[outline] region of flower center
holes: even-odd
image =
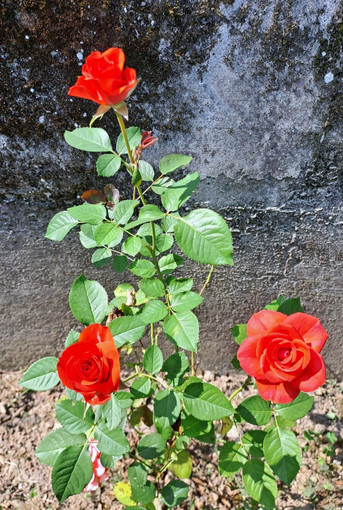
[[[279,361],[283,361],[284,360],[288,357],[290,353],[290,349],[284,348],[280,348],[278,351],[278,357]]]

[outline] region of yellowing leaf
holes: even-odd
[[[178,453],[177,459],[169,466],[169,470],[176,476],[181,479],[186,479],[190,477],[192,470],[192,459],[190,455],[187,451],[183,450]]]
[[[127,506],[136,506],[137,504],[132,497],[132,493],[131,486],[129,483],[123,482],[118,482],[114,487],[114,493],[119,502]]]

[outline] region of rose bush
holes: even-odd
[[[247,325],[247,337],[241,345],[237,353],[237,357],[243,370],[249,375],[255,378],[257,388],[262,398],[277,403],[288,403],[293,401],[301,391],[306,392],[315,390],[325,382],[326,369],[321,354],[319,354],[329,336],[316,317],[299,312],[288,316],[280,312],[269,310],[262,310],[251,317]]]
[[[57,366],[58,375],[64,385],[69,388],[82,394],[87,403],[94,405],[102,404],[109,400],[111,393],[118,390],[119,386],[120,367],[119,354],[115,345],[112,334],[108,328],[97,324],[92,324],[83,330],[80,335],[77,342],[65,349],[59,359]]]
[[[124,69],[125,56],[123,51],[118,48],[110,48],[101,54],[99,51],[92,52],[86,59],[85,63],[82,68],[82,76],[78,78],[76,84],[69,89],[68,95],[91,100],[101,105],[113,106],[125,100],[137,82],[135,69],[127,67]]]

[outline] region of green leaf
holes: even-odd
[[[103,466],[111,469],[115,467],[116,464],[120,457],[118,459],[118,456],[113,456],[101,453],[100,458],[100,460]]]
[[[158,300],[153,300],[148,302],[144,305],[142,309],[136,316],[145,324],[149,324],[161,321],[165,318],[168,313],[168,309],[166,305],[162,301]]]
[[[301,392],[291,403],[287,404],[276,404],[276,408],[279,415],[284,418],[288,420],[295,420],[299,419],[303,417],[312,409],[315,398],[305,393]]]
[[[181,479],[186,479],[190,478],[192,470],[192,459],[190,455],[186,450],[181,450],[177,455],[177,459],[170,465],[168,469],[176,476]]]
[[[84,417],[85,410],[85,406],[83,402],[65,399],[57,401],[56,406],[55,405],[57,418],[64,429],[72,434],[77,434],[85,432],[93,425],[94,421],[94,413],[92,408],[88,408],[86,413]]]
[[[96,163],[96,167],[98,175],[104,177],[110,177],[116,174],[120,167],[122,162],[120,157],[114,154],[104,154],[99,157]]]
[[[134,398],[129,392],[125,391],[117,391],[116,394],[116,398],[120,407],[123,409],[130,407],[134,399]]]
[[[104,129],[100,128],[77,128],[72,131],[65,131],[64,136],[67,143],[71,146],[80,150],[91,152],[107,152],[112,150],[111,142],[107,133]]]
[[[74,280],[69,296],[69,304],[74,317],[83,324],[88,325],[96,323],[101,323],[105,317],[107,312],[108,300],[107,294],[104,288],[97,282],[86,279],[84,275],[82,274]]]
[[[203,299],[200,295],[194,292],[186,292],[184,293],[180,293],[176,295],[172,296],[171,302],[171,306],[174,311],[177,312],[187,311],[192,309],[198,306],[202,303]]]
[[[161,177],[163,178],[159,178],[158,182],[152,186],[152,189],[154,193],[158,195],[162,195],[168,187],[175,183],[176,182],[172,179],[168,177]]]
[[[98,441],[98,447],[100,451],[106,454],[114,456],[121,456],[128,452],[130,448],[129,444],[123,431],[119,429],[110,430],[105,423],[101,422],[97,426],[95,430],[95,437]]]
[[[63,239],[73,227],[77,225],[78,221],[73,218],[67,211],[63,211],[56,214],[50,221],[47,228],[46,232],[45,237],[54,241],[62,241]]]
[[[170,154],[163,157],[160,161],[159,165],[159,169],[162,174],[168,174],[179,168],[186,166],[192,161],[192,157],[180,154]]]
[[[161,499],[164,504],[169,507],[178,506],[187,498],[188,494],[189,486],[185,483],[180,480],[172,480],[162,489],[161,494],[162,498]]]
[[[180,217],[179,213],[174,211],[173,216],[166,215],[166,216],[161,222],[161,226],[164,231],[170,233],[174,232],[174,227]]]
[[[132,382],[130,389],[131,394],[137,399],[138,398],[144,398],[150,395],[151,391],[151,381],[149,378],[144,376],[140,376]]]
[[[110,213],[110,217],[115,223],[125,225],[130,219],[133,214],[135,207],[140,203],[136,200],[124,200],[115,205],[114,209]]]
[[[151,481],[147,481],[145,485],[143,486],[132,485],[132,495],[135,501],[137,501],[145,505],[146,504],[152,503],[155,498],[155,494],[156,490],[154,485]]]
[[[188,278],[184,278],[176,279],[172,276],[168,276],[167,278],[167,282],[168,288],[170,294],[174,295],[191,290],[193,286],[193,279]]]
[[[190,414],[186,416],[182,416],[181,420],[181,424],[184,432],[184,435],[193,438],[195,438],[200,441],[212,444],[215,442],[215,439],[213,423],[212,421],[207,421],[199,420]]]
[[[170,249],[172,246],[174,242],[173,236],[172,236],[168,234],[162,234],[156,237],[156,250],[157,254],[161,253]]]
[[[35,452],[36,457],[44,464],[52,466],[57,458],[64,449],[69,446],[76,445],[84,445],[87,441],[85,434],[71,434],[65,430],[60,428],[49,433],[39,444]]]
[[[67,398],[74,401],[83,401],[83,395],[75,391],[68,388],[65,388]]]
[[[250,430],[244,434],[242,441],[244,445],[245,449],[251,456],[256,457],[264,457],[263,446],[263,442],[267,432],[260,430]]]
[[[297,440],[293,432],[287,429],[281,429],[276,425],[273,429],[268,432],[263,443],[264,456],[269,465],[277,476],[286,484],[290,484],[299,470],[301,463],[301,450]]]
[[[118,255],[114,257],[113,262],[113,269],[118,273],[123,273],[127,267],[128,263],[128,260],[126,256],[124,255]]]
[[[152,345],[147,348],[144,354],[143,359],[143,363],[144,369],[148,372],[152,374],[156,374],[161,370],[163,363],[163,355],[161,351],[157,345]]]
[[[132,344],[141,339],[144,333],[145,328],[145,324],[138,318],[134,316],[126,316],[122,317],[119,317],[115,319],[109,324],[109,328],[114,338],[115,343],[118,348],[127,343]]]
[[[158,457],[162,455],[165,449],[166,445],[166,441],[159,433],[153,433],[143,436],[138,445],[138,453],[143,459],[150,460]]]
[[[119,239],[119,243],[122,237],[122,231],[112,222],[103,222],[95,228],[94,237],[96,242],[98,246],[107,246],[112,245],[113,242]]]
[[[133,274],[142,278],[148,278],[152,277],[155,273],[155,267],[153,263],[151,261],[143,259],[138,259],[140,260],[136,260],[129,265],[129,269]]]
[[[105,419],[108,427],[111,430],[116,428],[120,423],[122,418],[121,411],[121,407],[115,395],[112,392],[110,400],[105,403],[102,407],[102,415]]]
[[[162,429],[169,426],[173,425],[176,421],[179,416],[181,409],[181,404],[178,395],[174,391],[167,389],[159,391],[155,396],[154,401],[154,415],[155,421],[157,421]]]
[[[278,308],[277,312],[278,311],[287,315],[290,315],[294,313],[300,312],[304,312],[304,310],[301,305],[300,300],[300,298],[290,298],[292,299],[287,299],[282,302]]]
[[[71,217],[83,223],[87,223],[91,225],[96,225],[102,222],[106,217],[106,209],[104,205],[100,204],[95,204],[83,203],[82,205],[74,206],[67,209],[67,211]]]
[[[140,142],[141,138],[141,132],[139,127],[130,127],[126,129],[126,132],[129,143],[130,149],[132,150],[138,146]],[[120,134],[117,141],[116,146],[116,152],[120,154],[127,154],[127,151],[124,139],[122,134]]]
[[[182,351],[175,353],[166,359],[162,367],[162,371],[167,372],[167,379],[170,384],[175,387],[180,386],[183,382],[183,376],[188,370],[189,366],[189,362],[186,354]]]
[[[233,265],[232,256],[232,237],[227,225],[223,218],[218,214],[213,211],[206,209],[196,209],[187,216],[180,219],[174,228],[175,238],[180,248],[186,256],[195,261],[205,264],[219,265],[226,264]]]
[[[97,225],[82,224],[80,230],[79,235],[81,244],[86,248],[88,249],[97,247],[97,243],[94,239],[94,235]]]
[[[143,160],[140,160],[139,165],[139,170],[141,174],[143,181],[147,181],[147,182],[155,180],[154,179],[154,171],[152,166],[147,162]]]
[[[251,459],[243,465],[243,483],[249,495],[256,501],[257,501],[269,509],[274,509],[275,500],[277,493],[277,484],[272,472],[267,464],[258,459]]]
[[[238,324],[231,328],[231,332],[234,338],[235,342],[240,346],[247,336],[247,325],[245,324]]]
[[[99,248],[93,253],[91,261],[93,266],[97,268],[99,268],[105,266],[110,261],[112,256],[112,252],[107,248]]]
[[[148,221],[155,221],[161,219],[165,217],[165,213],[162,212],[159,208],[159,207],[153,204],[149,204],[151,205],[146,205],[141,208],[139,213],[138,220],[142,223],[144,223]]]
[[[236,410],[240,415],[243,419],[249,423],[256,425],[263,425],[267,424],[270,420],[272,416],[272,411],[270,407],[269,402],[262,399],[259,395],[255,395],[247,398],[238,406]]]
[[[282,295],[275,300],[265,306],[265,309],[270,310],[277,311],[279,307],[285,300],[284,296]]]
[[[153,279],[143,279],[139,281],[139,286],[146,296],[156,298],[164,296],[164,291],[165,291],[163,283],[159,279],[155,278],[151,278]]]
[[[180,312],[174,313],[166,318],[164,322],[164,331],[168,339],[179,347],[190,351],[197,352],[199,333],[199,327],[197,318],[190,310],[185,312]]]
[[[131,256],[134,256],[140,251],[142,244],[141,240],[137,237],[133,237],[129,236],[125,241],[122,247],[122,251],[127,254]]]
[[[184,178],[174,183],[166,189],[166,191],[162,194],[161,199],[163,207],[168,211],[177,211],[191,196],[197,187],[200,181],[199,176],[196,171],[195,173],[188,175]]]
[[[143,465],[136,462],[134,462],[129,466],[128,471],[128,478],[132,487],[137,486],[144,486],[147,480],[147,473],[146,469]]]
[[[141,185],[142,181],[142,177],[139,170],[136,168],[134,168],[132,175],[132,183],[133,187],[137,187]]]
[[[39,391],[44,391],[52,388],[58,384],[59,380],[56,367],[58,360],[56,357],[45,357],[33,363],[27,370],[19,382],[19,384],[25,388],[32,390]]]
[[[193,377],[189,378],[184,388],[182,396],[185,408],[189,414],[200,420],[212,421],[220,419],[230,415],[235,411],[229,401],[219,389],[208,383],[204,383],[199,379]]]
[[[89,482],[93,474],[93,467],[89,452],[85,448],[83,445],[72,445],[63,450],[57,458],[54,464],[52,472],[52,487],[59,502],[61,503],[70,496],[81,492]]]
[[[118,298],[123,298],[126,303],[127,295],[127,291],[134,291],[134,287],[130,284],[126,283],[121,283],[123,284],[118,285],[114,291],[115,297]]]
[[[248,456],[244,448],[237,443],[233,441],[227,441],[223,446],[220,451],[218,463],[219,471],[221,475],[230,478],[241,469],[247,460]]]
[[[158,262],[159,267],[162,274],[166,274],[170,273],[183,263],[184,259],[178,255],[174,254],[169,254],[162,257],[161,258]]]
[[[72,329],[68,334],[66,339],[65,342],[65,348],[69,347],[69,346],[78,341],[78,340],[80,333]]]

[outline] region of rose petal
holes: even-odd
[[[260,335],[266,332],[272,331],[277,325],[282,323],[287,317],[286,315],[276,311],[268,310],[262,310],[251,317],[247,324],[247,332],[248,336],[256,335]]]
[[[324,384],[326,377],[326,370],[322,356],[314,350],[310,348],[311,359],[307,367],[300,375],[297,380],[301,391],[308,392],[313,391],[323,384]]]
[[[309,344],[315,351],[319,352],[321,351],[328,337],[328,334],[321,324],[317,318],[310,315],[298,312],[287,317],[285,324],[293,325],[293,328],[297,330],[308,345]]]
[[[264,374],[261,370],[260,365],[260,360],[257,358],[256,353],[258,342],[260,339],[260,337],[256,335],[254,336],[248,336],[242,343],[239,348],[237,352],[237,357],[243,370],[249,375],[260,378],[264,379],[265,378]]]
[[[270,400],[274,403],[290,403],[296,398],[300,391],[299,388],[293,386],[292,384],[286,383],[273,384],[266,381],[261,382],[256,380],[256,386],[261,397],[265,400]]]

